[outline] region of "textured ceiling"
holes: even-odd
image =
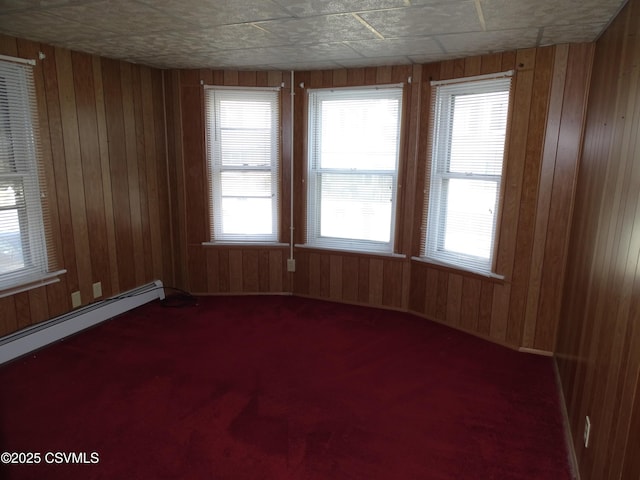
[[[217,68],[299,70],[419,63],[543,45],[594,40],[618,11],[625,0],[0,0],[0,32],[18,37],[162,68]]]

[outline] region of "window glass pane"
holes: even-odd
[[[11,181],[0,181],[0,208],[5,207],[9,207],[16,206],[19,201],[19,195],[20,191],[19,187],[19,183]],[[0,226],[4,224],[0,222]]]
[[[261,166],[269,167],[272,159],[271,131],[267,130],[256,130],[238,129],[236,130],[221,130],[220,134],[221,138],[220,146],[221,150],[221,161],[223,166],[248,166],[252,167]]]
[[[449,172],[495,175],[501,175],[505,138],[507,114],[509,95],[507,91],[481,94],[457,95],[453,97],[453,117],[451,137],[451,146]]]
[[[221,178],[222,197],[262,197],[271,199],[272,195],[271,171],[222,171]]]
[[[0,210],[0,274],[20,269],[25,267],[22,246],[22,240],[20,230],[18,212],[16,208],[9,210]],[[0,189],[0,199],[4,198]]]
[[[275,89],[245,88],[205,88],[205,107],[207,154],[211,183],[209,187],[211,237],[213,241],[251,242],[256,241],[276,241],[278,236],[278,202],[279,122],[279,93]]]
[[[271,102],[258,101],[254,100],[249,101],[233,100],[220,100],[220,111],[219,116],[221,129],[270,129],[272,115],[271,106]]]
[[[397,161],[399,101],[395,99],[375,98],[377,99],[366,99],[323,100],[320,107],[321,133],[318,138],[320,151],[319,158],[320,168],[335,168],[377,170],[395,170]]]
[[[9,116],[9,105],[6,81],[3,77],[0,76],[0,174],[15,172],[15,166],[13,150],[13,146],[10,117]]]
[[[480,273],[494,275],[492,271],[498,202],[503,168],[511,82],[511,72],[506,72],[493,78],[448,82],[434,85],[432,110],[433,130],[431,167],[429,173],[429,195],[425,195],[425,208],[427,212],[421,246],[424,257]]]
[[[222,233],[243,235],[252,234],[270,234],[272,231],[272,207],[271,198],[224,197],[222,200]]]
[[[369,252],[393,252],[398,162],[403,87],[398,85],[370,88],[317,89],[309,92],[309,128],[307,214],[307,244],[320,247]]]
[[[346,175],[323,174],[319,181],[321,185],[320,220],[320,236],[328,237],[386,242],[391,241],[392,197],[393,177],[389,176],[344,174]]]
[[[443,207],[446,209],[443,248],[448,251],[488,259],[491,255],[494,216],[497,202],[497,186],[495,182],[489,182],[459,179],[452,179],[445,182],[446,202]]]

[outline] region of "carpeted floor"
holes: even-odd
[[[40,464],[0,466],[0,479],[281,479],[285,480],[346,479],[520,480],[529,479],[560,480],[571,479],[551,359],[512,351],[410,315],[286,296],[260,297],[202,297],[196,307],[165,308],[156,302],[0,368],[0,451],[40,453]],[[63,454],[75,453],[76,463],[69,464]]]

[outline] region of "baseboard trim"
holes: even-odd
[[[573,436],[571,432],[570,424],[562,382],[556,358],[554,358],[553,363],[554,373],[557,386],[563,420],[563,427],[566,445],[568,453],[568,460],[570,465],[572,480],[581,480],[580,474]]]
[[[553,352],[537,349],[525,347],[519,347],[518,351],[542,356],[553,357]]]
[[[159,280],[150,283],[107,299],[90,304],[36,325],[21,330],[0,339],[0,365],[10,361],[109,319],[156,299],[161,299],[165,298],[163,283]]]

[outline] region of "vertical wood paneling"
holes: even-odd
[[[433,266],[418,266],[406,258],[391,258],[336,252],[300,251],[298,271],[290,276],[286,271],[286,247],[234,247],[202,246],[209,236],[201,80],[219,85],[274,86],[289,82],[287,73],[209,70],[164,72],[25,42],[22,48],[46,51],[39,100],[46,108],[44,115],[51,160],[62,264],[69,269],[62,294],[59,286],[51,286],[26,309],[23,301],[20,312],[42,316],[41,298],[59,303],[50,312],[68,304],[69,293],[80,288],[84,301],[90,301],[90,282],[102,280],[104,292],[117,293],[151,278],[175,279],[180,285],[198,293],[293,292],[341,301],[404,309],[510,344],[551,350],[557,321],[557,283],[552,263],[562,268],[566,237],[571,192],[562,188],[576,172],[569,153],[564,174],[557,173],[555,156],[571,151],[579,134],[581,109],[579,89],[589,68],[587,47],[550,47],[487,55],[418,66],[395,66],[299,72],[294,83],[297,93],[293,107],[285,87],[282,100],[283,134],[281,238],[288,241],[290,195],[294,194],[296,242],[304,243],[304,164],[306,156],[306,97],[298,82],[303,81],[307,88],[403,82],[411,75],[414,83],[406,89],[400,174],[401,191],[398,216],[398,253],[414,255],[418,253],[427,147],[430,79],[460,77],[517,68],[498,255],[498,271],[506,276],[505,282],[483,279],[457,271]],[[552,115],[545,109],[564,94],[550,99],[552,84],[573,93],[575,100]],[[289,192],[290,171],[287,151],[294,142],[294,192]],[[554,132],[574,142],[571,147],[545,148],[553,143]],[[1,37],[5,54],[17,49],[17,41]],[[288,134],[291,107],[296,113],[294,138]],[[555,278],[553,293],[544,278]],[[93,255],[94,243],[101,252],[99,259]],[[87,187],[96,181],[101,188]]]
[[[18,330],[17,315],[15,300],[13,296],[8,297],[0,298],[0,309],[3,313],[2,317],[0,317],[0,327],[1,331],[6,333],[11,332]]]
[[[47,293],[45,287],[41,287],[28,291],[28,295],[30,315],[29,323],[37,323],[48,319],[49,317]]]
[[[478,323],[480,298],[482,283],[480,279],[468,277],[463,277],[461,307],[460,315],[461,325],[465,330],[477,332],[478,330]]]
[[[369,260],[369,293],[368,302],[373,305],[379,305],[383,304],[384,284],[384,260],[377,258]]]
[[[171,215],[173,224],[174,258],[174,267],[177,286],[184,289],[188,288],[188,274],[187,265],[184,260],[187,255],[186,198],[186,188],[184,172],[184,163],[182,159],[183,145],[181,115],[182,109],[180,83],[180,72],[176,71],[164,71],[165,83],[165,95],[167,99],[165,106],[167,122],[167,133],[169,176],[172,194]]]
[[[449,274],[448,279],[447,292],[445,321],[452,326],[459,326],[460,322],[462,293],[462,286],[463,276],[456,274]]]
[[[508,343],[519,343],[522,337],[525,314],[528,284],[534,235],[535,217],[536,204],[540,187],[539,178],[545,132],[545,121],[547,117],[547,108],[549,101],[550,80],[553,67],[553,48],[547,47],[536,50],[528,128],[526,141],[521,196],[519,204],[519,219],[511,286],[509,310],[509,320],[506,339]],[[576,138],[576,144],[579,138],[579,134]],[[578,162],[574,158],[574,165]]]
[[[562,288],[564,280],[564,266],[567,253],[570,225],[578,163],[581,150],[582,133],[592,60],[593,50],[590,45],[576,45],[570,47],[570,60],[568,64],[562,117],[559,134],[558,149],[554,174],[546,241],[545,264],[541,281],[545,287],[540,294],[538,314],[539,318],[555,318],[559,316]],[[535,347],[555,345],[556,331],[549,322],[538,322],[536,328]]]
[[[563,102],[564,90],[569,49],[568,45],[555,47],[555,55],[549,104],[547,116],[547,125],[544,146],[544,150],[539,177],[539,191],[537,199],[533,244],[531,256],[530,276],[528,281],[527,298],[522,344],[527,347],[533,347],[535,336],[535,329],[538,318],[538,308],[540,292],[542,287],[541,279],[543,270],[550,205],[553,186],[553,180]]]
[[[347,256],[343,258],[342,267],[342,275],[343,299],[348,302],[354,303],[358,301],[359,271],[358,265],[359,265],[357,256]]]
[[[637,134],[640,123],[640,76],[637,66],[640,44],[637,32],[640,27],[640,1],[630,0],[596,43],[585,133],[575,196],[575,204],[566,264],[566,279],[562,296],[541,296],[539,311],[553,309],[556,302],[561,302],[561,322],[557,343],[557,362],[568,412],[573,440],[582,480],[640,479],[640,444],[638,437],[640,410],[639,394],[640,366],[640,233],[638,213],[640,209],[640,167],[638,163],[640,140]],[[569,114],[566,123],[559,126],[558,159],[573,155],[576,149],[562,137],[570,137],[576,121]],[[589,449],[582,446],[584,418],[587,414],[591,417],[592,429]],[[549,218],[558,217],[554,210],[559,197],[567,196],[563,189],[551,198]],[[546,232],[546,239],[566,234],[552,226]],[[557,165],[555,175],[566,175],[567,166]],[[577,88],[573,86],[563,93],[570,98]],[[568,62],[567,71],[583,67]],[[557,258],[563,252],[555,251],[552,258]],[[543,327],[538,326],[536,338]]]
[[[329,297],[333,300],[342,300],[343,296],[343,284],[342,280],[343,276],[343,260],[341,256],[337,255],[329,255],[329,266],[330,270],[329,279]]]
[[[324,251],[320,256],[320,277],[319,281],[320,287],[320,296],[323,298],[329,298],[331,289],[330,280],[331,280],[330,273],[330,255]]]
[[[187,289],[197,293],[279,293],[290,291],[289,274],[286,270],[286,248],[279,246],[223,246],[211,244],[202,246],[202,242],[210,242],[208,193],[205,144],[203,91],[200,81],[207,85],[258,87],[279,87],[284,83],[281,93],[281,163],[279,184],[280,192],[280,240],[288,243],[290,220],[290,154],[292,138],[290,132],[291,101],[289,93],[290,77],[283,72],[274,71],[264,72],[208,70],[177,70],[165,76],[165,94],[167,98],[165,111],[167,126],[166,147],[169,153],[169,167],[162,171],[149,171],[147,177],[151,187],[172,184],[171,195],[177,201],[169,203],[169,196],[162,193],[159,199],[175,212],[173,225],[168,224],[161,217],[154,221],[155,215],[151,212],[152,227],[171,234],[152,236],[163,241],[158,246],[159,250],[177,249],[177,264],[186,263]],[[145,126],[149,120],[156,124],[163,122],[162,111],[153,110],[154,116],[148,119],[145,112]],[[161,78],[149,71],[151,85],[157,87]],[[163,148],[165,140],[156,134],[155,149]],[[316,264],[297,265],[302,270],[310,271]],[[307,283],[304,289],[311,290],[321,286]],[[329,282],[327,276],[324,285],[328,298]],[[167,172],[176,171],[176,178],[167,177]],[[166,270],[170,266],[162,263],[159,268]],[[325,273],[329,276],[329,267]]]
[[[425,313],[427,317],[435,319],[438,318],[438,295],[439,275],[437,270],[432,268],[426,268],[426,289],[424,293],[425,301]]]
[[[229,274],[229,282],[230,292],[235,293],[242,292],[244,287],[243,282],[244,278],[243,263],[243,251],[236,248],[230,248],[228,256]]]
[[[15,309],[17,325],[18,329],[20,329],[28,326],[32,323],[31,320],[31,309],[28,292],[22,292],[14,295],[15,305]]]
[[[70,51],[56,48],[56,57],[58,81],[64,152],[66,164],[67,182],[72,220],[72,229],[77,259],[76,265],[81,297],[85,302],[93,300],[91,286],[93,277],[91,263],[91,259],[83,179],[84,174],[81,155],[74,85],[73,84],[73,70]]]
[[[507,159],[505,163],[502,200],[496,264],[496,271],[512,281],[520,216],[520,209],[526,154],[527,141],[530,127],[529,119],[532,99],[536,49],[519,50],[516,55],[517,73],[514,79],[511,119],[508,129],[508,143],[505,147]],[[490,336],[499,340],[505,340],[509,322],[509,306],[511,291],[511,282],[495,286]],[[505,65],[505,59],[503,55],[503,68]]]
[[[140,180],[138,166],[139,162],[136,130],[135,105],[133,100],[132,69],[130,64],[122,63],[120,74],[121,83],[124,129],[125,139],[124,143],[127,171],[127,177],[129,181],[129,204],[131,219],[133,250],[139,252],[145,251],[143,245],[143,233],[141,229],[134,228],[134,226],[142,223],[142,212],[140,198],[138,194],[138,187]],[[136,284],[144,283],[145,273],[144,256],[134,256],[133,263]],[[148,219],[148,210],[144,216]],[[149,235],[150,240],[153,235]],[[148,256],[152,251],[147,253]]]
[[[572,185],[576,175],[577,155],[566,154],[564,175],[557,175],[559,129],[562,122],[573,125],[573,130],[565,132],[563,141],[570,146],[563,151],[575,153],[579,144],[585,104],[584,92],[588,83],[591,45],[586,44],[573,46],[558,46],[528,49],[436,63],[423,68],[422,110],[421,115],[422,125],[429,123],[430,104],[428,80],[453,78],[516,69],[510,116],[496,254],[496,272],[505,276],[505,280],[486,279],[436,265],[423,269],[413,262],[411,281],[427,283],[423,309],[412,310],[425,316],[509,345],[552,351],[559,318],[558,308],[538,309],[541,298],[557,298],[561,289],[568,221],[571,211]],[[418,156],[424,164],[419,166],[416,192],[424,191],[427,184],[428,130],[423,125]],[[413,234],[412,255],[419,255],[420,231]],[[414,229],[427,213],[418,208],[413,217]],[[574,96],[571,102],[564,102],[565,89]],[[548,217],[552,208],[557,209],[557,216]],[[567,72],[566,65],[576,65],[574,69]],[[547,237],[548,231],[558,231],[551,237]],[[415,204],[422,200],[417,192]],[[543,278],[553,278],[553,282],[544,282]]]
[[[120,63],[114,60],[103,59],[102,63],[103,83],[105,99],[105,108],[107,123],[107,132],[110,151],[110,171],[112,182],[115,233],[117,245],[119,281],[120,288],[127,290],[135,287],[134,254],[130,208],[128,168],[125,146],[125,132],[122,96],[122,88],[120,78]]]
[[[84,187],[84,195],[86,203],[88,236],[91,252],[92,282],[102,281],[104,292],[111,292],[109,257],[107,243],[107,233],[104,209],[104,200],[97,118],[95,103],[95,89],[93,79],[93,65],[91,56],[74,52],[72,56],[74,85],[77,111],[77,119]],[[144,279],[140,278],[140,284]]]
[[[256,250],[241,251],[241,259],[242,265],[241,269],[242,273],[242,283],[238,291],[249,292],[255,292],[259,291],[259,266],[260,268],[259,259],[259,252]],[[264,290],[268,292],[268,289]]]
[[[268,253],[268,264],[263,267],[267,269],[267,274],[269,277],[269,291],[275,293],[280,293],[286,290],[283,284],[283,276],[286,272],[286,268],[282,268],[285,265],[286,257],[284,250],[270,250]]]
[[[220,292],[226,293],[231,291],[230,282],[229,259],[229,252],[228,248],[218,249],[218,261],[219,267],[218,274],[219,280]],[[214,274],[216,273],[212,272]]]
[[[110,290],[103,290],[104,296],[109,296],[120,291],[118,269],[113,200],[111,179],[109,161],[109,148],[108,141],[104,91],[102,78],[102,68],[100,58],[93,56],[92,61],[96,108],[97,133],[100,152],[99,151],[102,185],[106,231],[106,236],[110,275]]]
[[[387,259],[383,261],[383,287],[382,304],[389,307],[400,308],[402,305],[403,288],[404,284],[403,277],[403,264],[406,262],[402,262],[392,259]]]
[[[419,264],[411,265],[410,290],[408,309],[419,314],[426,314],[425,299],[427,293],[426,280],[426,265]]]
[[[47,58],[37,62],[34,72],[40,126],[39,139],[42,149],[50,219],[53,226],[53,248],[66,272],[59,282],[1,299],[2,319],[0,331],[2,335],[64,313],[70,310],[70,293],[79,290],[84,304],[93,302],[92,282],[102,282],[103,296],[112,296],[156,277],[170,284],[173,275],[171,267],[155,276],[141,268],[140,259],[145,258],[146,250],[141,242],[140,225],[144,220],[143,203],[159,205],[159,215],[170,219],[170,212],[162,198],[168,194],[168,186],[162,185],[150,196],[139,177],[138,143],[135,134],[141,126],[134,109],[142,89],[133,73],[138,67],[128,64],[0,35],[0,53],[34,59],[41,50]],[[160,169],[167,169],[163,153],[146,159]],[[151,105],[163,112],[162,95],[150,95]],[[153,135],[160,134],[164,144],[164,125],[152,125]],[[173,251],[166,249],[157,254],[172,259]]]
[[[67,167],[65,158],[58,89],[57,70],[55,58],[55,48],[43,45],[42,50],[46,57],[42,64],[44,75],[44,87],[45,91],[36,95],[46,97],[47,111],[39,111],[39,116],[46,115],[48,119],[49,133],[54,174],[54,185],[49,185],[49,189],[55,189],[58,201],[54,208],[59,214],[61,244],[62,250],[58,252],[62,266],[68,271],[65,276],[69,291],[78,291],[78,277],[76,265],[77,261],[72,224],[72,219],[66,171]]]

